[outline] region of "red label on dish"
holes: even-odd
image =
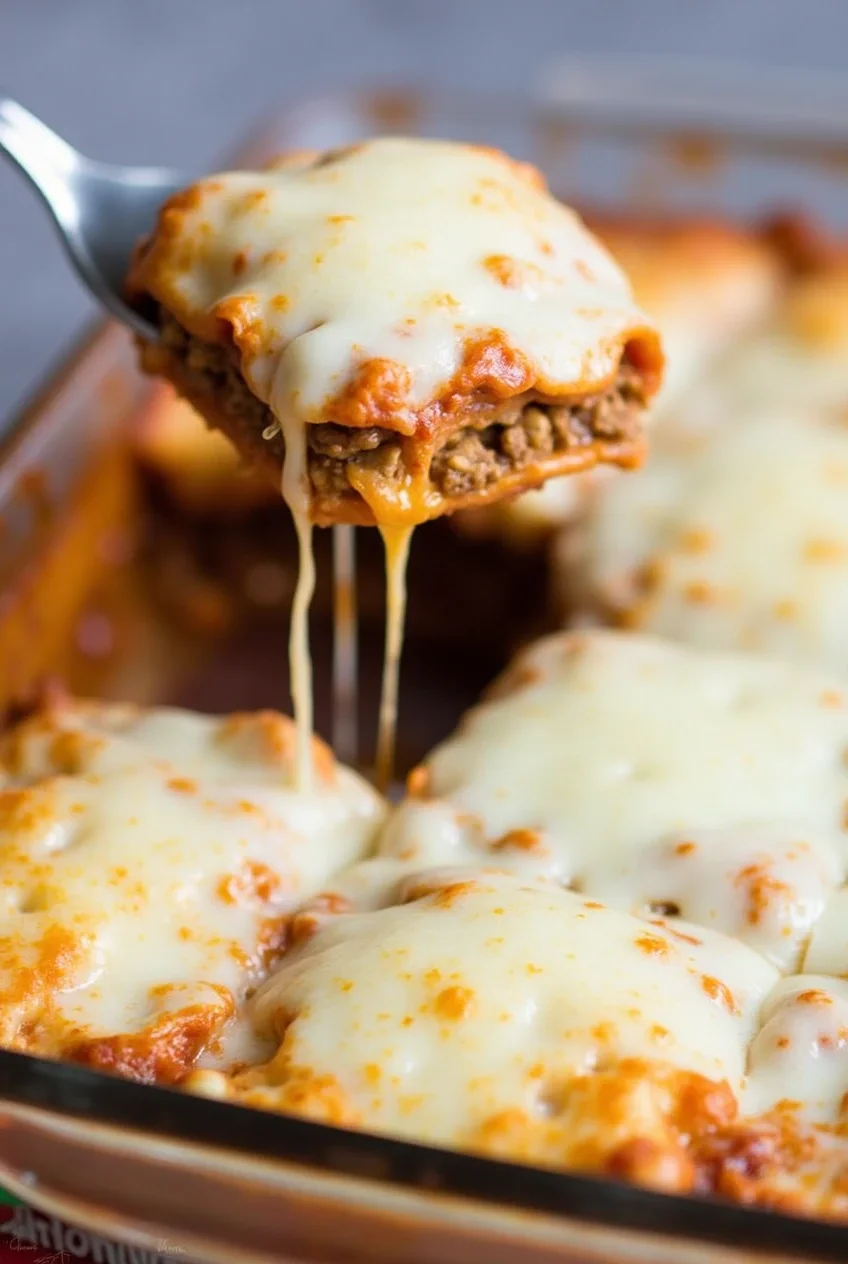
[[[172,1264],[176,1259],[182,1264],[191,1264],[189,1256],[176,1244],[160,1242],[155,1249],[115,1242],[89,1231],[68,1224],[53,1216],[37,1211],[0,1190],[0,1264],[71,1264],[75,1261],[90,1261],[95,1264]]]

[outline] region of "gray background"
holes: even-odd
[[[538,66],[561,54],[643,52],[724,58],[761,65],[848,71],[848,2],[844,0],[0,0],[0,86],[49,121],[81,148],[104,159],[201,167],[226,151],[255,117],[276,105],[347,86],[391,82],[481,90],[505,87],[515,92],[537,80]],[[28,392],[93,309],[64,262],[42,210],[22,180],[6,165],[0,167],[0,422]]]

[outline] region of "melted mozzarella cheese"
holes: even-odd
[[[691,221],[657,223],[635,221],[592,225],[630,279],[637,302],[658,322],[667,363],[663,385],[655,403],[655,413],[663,413],[677,405],[711,368],[714,362],[763,321],[774,301],[781,273],[776,255],[753,233],[718,223]]]
[[[741,340],[656,428],[647,465],[632,478],[608,480],[591,503],[578,536],[561,540],[555,568],[563,600],[602,615],[625,620],[627,625],[712,647],[762,650],[844,671],[848,666],[843,630],[848,616],[848,478],[848,269],[838,264],[795,281],[772,313],[767,327]]]
[[[839,262],[803,276],[793,284],[775,310],[767,328],[741,342],[722,368],[721,380],[718,384],[727,400],[737,401],[741,408],[771,406],[783,410],[798,409],[804,412],[834,410],[842,415],[848,405],[848,265]]]
[[[304,795],[293,788],[294,734],[291,720],[270,712],[218,720],[174,710],[142,711],[123,706],[62,704],[13,729],[0,747],[0,1041],[2,1045],[93,1059],[145,1078],[178,1078],[181,1057],[203,1054],[218,1064],[255,1047],[231,1020],[248,986],[256,982],[282,945],[288,912],[325,883],[334,871],[365,853],[382,818],[382,799],[316,744],[314,792]],[[157,1041],[163,1061],[173,1057],[173,1074],[155,1071]],[[131,1041],[132,1033],[147,1033],[148,1040]],[[108,1043],[90,1051],[101,1037]]]
[[[755,1115],[777,1107],[798,1109],[807,1119],[827,1123],[848,1122],[846,1106],[848,1089],[848,980],[802,973],[781,981],[764,1004],[760,1028],[751,1046],[749,1058],[749,1076],[744,1098],[747,1111]]]
[[[550,637],[521,654],[489,700],[466,716],[455,736],[436,749],[412,780],[412,793],[388,822],[378,850],[411,866],[488,861],[528,876],[543,874],[587,894],[639,912],[669,911],[751,942],[785,969],[795,965],[830,893],[843,881],[848,862],[845,810],[848,799],[848,694],[831,677],[776,661],[703,652],[646,637],[595,631]]]
[[[842,419],[819,414],[766,412],[719,425],[696,438],[679,434],[658,438],[646,469],[633,477],[607,484],[591,511],[579,544],[581,584],[591,603],[626,618],[628,625],[709,647],[761,650],[843,671],[848,670],[848,643],[843,632],[848,621],[848,429]],[[573,538],[564,547],[575,553]]]
[[[282,419],[306,421],[336,420],[354,426],[383,424],[409,435],[415,428],[415,412],[450,390],[462,397],[483,386],[503,398],[534,386],[553,397],[589,389],[612,378],[626,341],[644,332],[656,349],[647,318],[635,307],[622,272],[573,212],[549,195],[539,173],[490,149],[430,140],[378,139],[319,157],[291,161],[263,172],[222,174],[204,181],[167,203],[152,242],[137,262],[133,284],[154,294],[191,331],[216,341],[228,324],[252,390]],[[340,417],[340,396],[362,367],[373,366],[353,407]],[[470,356],[481,379],[462,387]],[[378,401],[381,416],[365,414]]]
[[[662,339],[665,362],[664,381],[651,407],[652,433],[667,418],[676,424],[678,408],[693,411],[693,395],[710,383],[713,368],[743,336],[760,326],[774,302],[779,279],[778,259],[754,235],[715,223],[606,223],[601,221],[589,224],[626,273],[638,304],[655,320]],[[473,512],[472,529],[477,523],[482,534],[501,534],[508,542],[521,545],[572,521],[604,493],[604,481],[621,477],[610,467],[600,467],[579,475],[549,480],[542,488]],[[632,482],[632,472],[623,481]]]
[[[848,976],[848,887],[843,886],[831,894],[820,917],[816,923],[805,954],[801,969],[804,973]]]
[[[760,1001],[776,980],[776,971],[757,953],[720,935],[680,924],[676,929],[612,911],[545,881],[527,882],[511,874],[477,872],[421,876],[402,894],[407,902],[375,911],[330,916],[284,961],[251,1002],[258,1031],[281,1042],[271,1062],[237,1076],[229,1091],[251,1103],[439,1142],[498,1149],[502,1144],[529,1157],[564,1158],[589,1129],[598,1150],[613,1149],[631,1136],[662,1133],[685,1092],[715,1092],[717,1082],[726,1081],[729,1101],[743,1082],[746,1043],[753,1032]]]

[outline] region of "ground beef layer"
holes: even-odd
[[[459,429],[434,453],[429,472],[430,482],[444,499],[464,502],[495,487],[506,476],[547,459],[602,447],[621,460],[639,451],[640,421],[649,395],[638,369],[624,361],[614,382],[603,392],[568,403],[510,401],[492,418]],[[202,407],[202,400],[214,401],[213,423],[224,426],[240,448],[261,456],[265,464],[270,457],[279,469],[284,455],[281,437],[263,441],[261,433],[275,421],[269,408],[253,394],[243,377],[236,348],[202,341],[185,331],[168,312],[162,312],[161,364],[148,355],[147,364],[170,375],[181,390]],[[328,423],[308,426],[309,475],[316,496],[325,501],[357,497],[347,476],[351,462],[377,470],[388,480],[400,482],[406,473],[402,436],[379,427],[347,428]]]

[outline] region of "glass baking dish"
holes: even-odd
[[[0,1051],[0,1184],[34,1207],[103,1234],[167,1254],[187,1252],[210,1261],[290,1260],[539,1261],[692,1262],[848,1258],[848,1229],[756,1210],[651,1192],[598,1179],[498,1162],[259,1112],[110,1078],[87,1070]],[[804,210],[838,230],[847,220],[848,110],[841,126],[830,111],[806,110],[797,129],[748,78],[738,111],[711,111],[702,75],[663,77],[662,65],[616,75],[608,63],[595,74],[583,63],[557,66],[547,78],[548,103],[461,101],[400,91],[382,91],[311,102],[265,123],[241,153],[245,163],[282,148],[325,147],[377,132],[420,132],[493,143],[540,163],[556,190],[579,204],[651,213],[676,209],[726,217],[783,209]],[[110,325],[88,338],[11,430],[0,452],[0,703],[14,707],[35,681],[52,671],[80,687],[153,701],[183,698],[187,654],[150,617],[133,558],[149,510],[139,508],[128,439],[152,389],[137,375],[129,337]],[[123,652],[78,653],[95,636],[90,619],[108,609]],[[412,653],[408,689],[427,691],[426,662]],[[455,718],[441,714],[432,726],[435,736]],[[465,567],[471,555],[457,542],[454,552]],[[222,703],[214,688],[200,704]]]

